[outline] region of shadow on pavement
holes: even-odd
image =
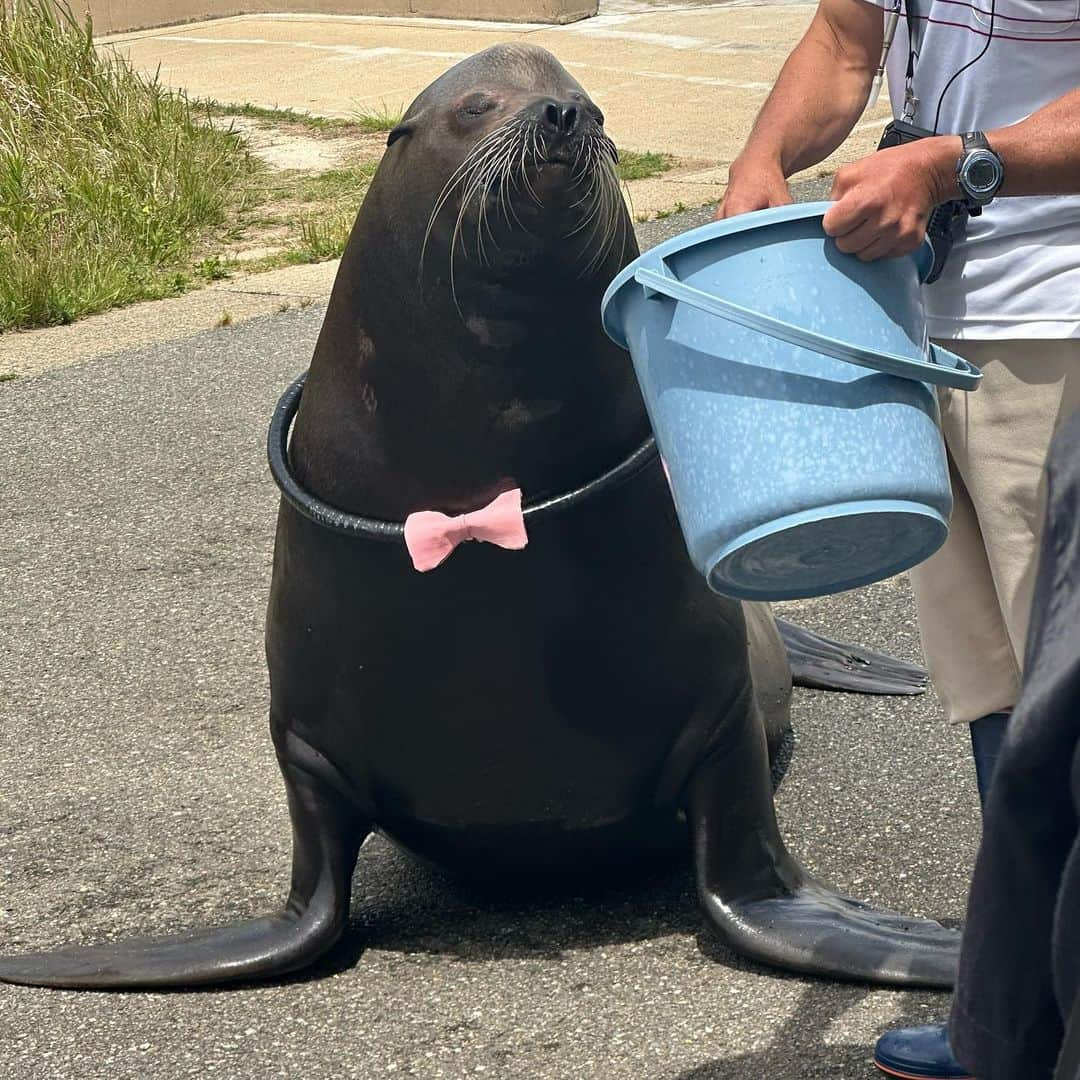
[[[654,1077],[650,1080],[807,1080],[811,1078],[844,1078],[859,1080],[882,1076],[872,1065],[872,1041],[864,1045],[825,1042],[829,1030],[843,1014],[854,1008],[879,988],[839,985],[815,981],[808,983],[795,1011],[777,1030],[768,1048],[761,1051],[708,1062],[683,1072]],[[888,1028],[927,1023],[925,1014],[913,1014],[889,1019]],[[947,1011],[947,1002],[943,999],[942,1016]]]
[[[350,934],[364,937],[367,947],[387,951],[452,955],[467,962],[500,959],[558,959],[565,951],[599,949],[611,945],[697,932],[701,926],[688,854],[666,865],[592,879],[536,880],[491,884],[453,877],[404,853],[382,838],[375,838],[363,850],[354,881]]]

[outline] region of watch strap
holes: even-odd
[[[979,149],[993,151],[984,132],[980,131],[969,131],[961,134],[963,149],[965,154],[974,150]]]

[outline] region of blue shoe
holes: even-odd
[[[947,1027],[942,1024],[894,1030],[880,1037],[875,1049],[874,1063],[883,1073],[905,1080],[974,1080],[970,1073],[955,1059],[949,1045]]]

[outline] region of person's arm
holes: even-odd
[[[865,108],[874,72],[879,62],[884,33],[883,9],[865,0],[820,0],[818,9],[803,38],[790,55],[757,118],[745,147],[729,170],[729,185],[717,215],[721,218],[791,202],[785,178],[824,159],[843,142]]]
[[[935,205],[960,197],[955,170],[963,150],[960,135],[944,135],[884,150],[838,170],[830,197],[837,202],[824,217],[824,230],[836,239],[838,249],[866,260],[902,255],[914,250],[922,242],[929,214]],[[1080,87],[1062,96],[1018,123],[986,132],[988,142],[1004,161],[1005,177],[1000,196],[1080,194]]]

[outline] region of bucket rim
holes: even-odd
[[[613,341],[625,350],[628,346],[623,329],[614,324],[613,313],[609,314],[611,301],[628,283],[632,283],[638,267],[694,247],[702,243],[752,230],[756,228],[793,221],[820,218],[835,204],[831,201],[819,201],[807,203],[797,203],[750,212],[722,220],[710,222],[672,237],[651,248],[632,261],[617,274],[606,290],[601,303],[601,311],[604,330]],[[924,279],[933,267],[934,255],[930,241],[924,238],[922,245],[913,255],[917,262],[920,280]]]

